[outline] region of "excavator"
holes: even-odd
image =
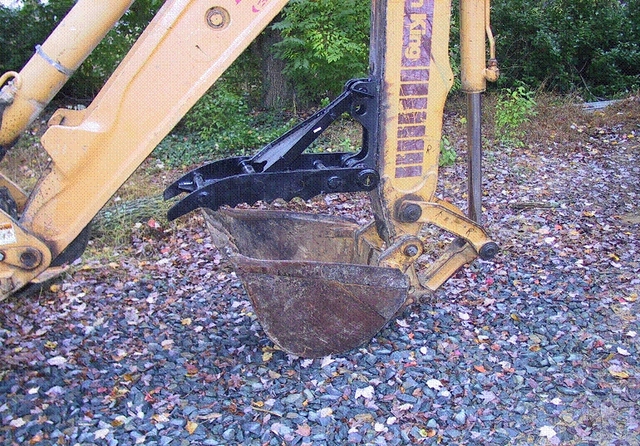
[[[347,352],[371,340],[395,315],[425,295],[433,294],[454,272],[477,259],[492,259],[500,250],[481,224],[481,98],[488,81],[495,81],[499,75],[490,23],[490,0],[460,0],[461,83],[467,104],[468,164],[468,212],[436,196],[444,104],[454,80],[449,58],[451,0],[372,0],[369,77],[349,80],[337,99],[250,156],[240,156],[208,162],[177,179],[164,191],[164,199],[176,199],[168,214],[170,221],[200,208],[213,240],[240,277],[266,335],[283,351],[302,357],[318,357]],[[62,108],[54,112],[40,141],[51,162],[29,194],[4,175],[0,175],[0,300],[8,298],[32,282],[42,280],[81,256],[88,241],[90,222],[110,198],[197,101],[283,8],[288,0],[167,0],[88,107],[80,110]],[[129,8],[134,0],[79,0],[21,70],[6,72],[0,79],[0,154],[5,155],[90,53]],[[362,192],[370,198],[372,221],[363,226],[339,216],[266,209],[255,203],[298,198],[307,200],[322,194]],[[308,149],[326,128],[346,113],[363,129],[359,151],[341,153],[319,152]],[[418,274],[416,263],[426,250],[429,226],[446,231],[452,241]]]

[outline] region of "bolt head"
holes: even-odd
[[[496,256],[499,251],[499,246],[494,242],[488,242],[481,247],[479,253],[478,252],[479,257],[483,260],[489,260]]]
[[[328,188],[334,190],[344,187],[345,181],[341,178],[336,176],[332,176],[334,177],[330,177],[327,181]]]
[[[400,221],[407,223],[412,223],[417,222],[420,218],[422,214],[422,208],[416,204],[411,203],[402,206],[398,216]]]
[[[375,170],[371,169],[364,169],[358,173],[357,177],[357,181],[358,185],[362,187],[366,191],[370,191],[374,189],[377,185],[379,181],[379,174]]]
[[[419,252],[419,248],[415,245],[412,244],[405,247],[404,252],[405,255],[409,257],[413,257],[417,255]]]

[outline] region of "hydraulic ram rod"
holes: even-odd
[[[468,148],[468,217],[477,223],[482,225],[482,145],[481,122],[481,97],[486,88],[486,81],[496,81],[499,74],[495,57],[495,50],[493,38],[489,23],[490,0],[461,0],[460,5],[461,29],[461,72],[462,90],[467,94],[467,126]],[[485,33],[488,37],[490,45],[490,57],[488,67],[485,62]],[[484,20],[477,19],[484,16]]]

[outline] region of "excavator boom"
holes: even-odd
[[[461,0],[462,29],[461,34],[463,88],[470,97],[470,215],[435,197],[444,103],[453,81],[448,49],[451,5],[449,0],[373,0],[372,7],[370,70],[368,78],[348,80],[342,94],[326,107],[252,155],[209,162],[177,179],[165,192],[165,199],[180,198],[167,214],[171,220],[201,207],[216,244],[235,266],[267,335],[283,350],[302,356],[317,356],[346,351],[365,343],[415,297],[435,290],[458,269],[478,256],[489,259],[498,251],[480,224],[479,185],[479,98],[486,80],[497,77],[495,62],[485,65],[485,33],[490,34],[487,0]],[[41,143],[51,158],[51,166],[28,196],[4,176],[0,182],[0,231],[0,290],[3,299],[55,266],[82,252],[85,226],[179,120],[285,5],[286,0],[168,0],[86,111],[58,110],[52,117]],[[22,71],[4,74],[0,86],[0,145],[7,150],[132,2],[110,2],[103,12],[87,0],[80,0]],[[375,221],[363,227],[340,218],[233,206],[296,197],[307,199],[326,192],[369,192]],[[342,114],[347,113],[362,126],[362,147],[355,153],[315,154],[305,149]],[[415,266],[425,247],[421,229],[427,224],[438,226],[456,236],[449,247],[419,278]],[[69,47],[70,35],[81,36],[83,44]]]

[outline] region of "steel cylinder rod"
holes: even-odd
[[[460,0],[461,31],[460,35],[461,51],[461,75],[462,89],[467,95],[468,192],[468,217],[478,224],[482,224],[482,147],[481,116],[482,94],[485,90],[487,80],[496,82],[499,72],[495,58],[495,45],[489,22],[490,0]],[[485,62],[487,36],[489,40],[490,59],[487,66]],[[482,16],[485,20],[476,20]]]
[[[482,225],[482,145],[481,122],[481,113],[482,93],[467,93],[467,129],[468,151],[468,217],[477,223]]]

